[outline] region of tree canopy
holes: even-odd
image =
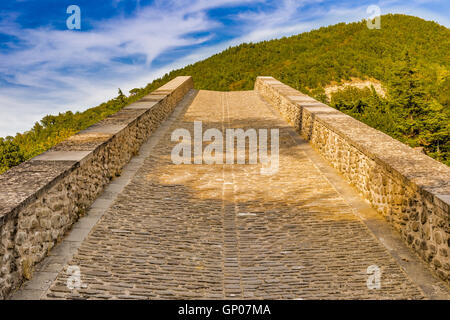
[[[450,166],[450,30],[433,22],[411,16],[390,14],[381,16],[382,29],[369,29],[364,21],[352,23],[343,23],[280,39],[255,43],[246,43],[227,49],[204,60],[169,73],[142,88],[134,88],[128,98],[119,88],[118,97],[86,111],[74,113],[68,111],[55,116],[46,116],[29,131],[0,140],[0,173],[48,149],[77,132],[116,112],[128,104],[137,100],[179,75],[192,75],[197,89],[229,91],[236,90],[252,90],[257,76],[269,75],[348,114],[365,123],[413,147],[421,147],[430,156]],[[379,80],[388,92],[383,98],[372,88],[360,89],[349,87],[334,93],[328,99],[323,88],[332,83],[338,84],[353,78]]]

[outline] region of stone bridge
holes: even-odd
[[[450,259],[449,238],[450,168],[367,126],[269,77],[257,77],[254,91],[232,92],[194,90],[192,77],[178,77],[137,102],[74,136],[41,155],[14,168],[0,176],[0,297],[10,299],[370,299],[449,299]],[[174,164],[171,156],[173,148],[180,143],[171,136],[176,129],[183,129],[195,137],[194,121],[202,121],[202,130],[215,129],[225,133],[227,129],[278,129],[279,160],[277,170],[265,175],[261,170],[265,165],[248,161],[256,153],[261,154],[263,143],[253,149],[246,143],[245,163],[198,160],[196,149],[192,154],[193,163]],[[214,157],[221,160],[231,152],[228,148]],[[200,150],[211,143],[204,140]]]

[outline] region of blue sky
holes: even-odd
[[[143,86],[172,69],[203,59],[230,46],[245,42],[254,42],[282,37],[341,22],[359,21],[369,16],[366,11],[368,5],[378,5],[383,13],[405,13],[436,21],[442,25],[450,27],[450,0],[387,0],[383,1],[271,0],[72,0],[2,0],[0,4],[0,137],[25,131],[47,114],[55,114],[69,110],[76,111],[94,106],[115,96],[119,87],[124,91]],[[81,10],[81,30],[67,30],[66,21],[69,16],[66,12],[68,5],[78,5]]]

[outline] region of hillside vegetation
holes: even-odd
[[[193,75],[196,89],[223,90],[252,90],[257,75],[269,75],[370,125],[413,147],[421,147],[426,154],[450,166],[450,30],[433,22],[410,16],[400,15],[383,15],[381,19],[381,29],[368,29],[364,21],[350,24],[342,23],[287,38],[257,43],[248,43],[233,47],[202,61],[171,72],[142,88],[133,89],[129,97],[124,96],[120,90],[118,97],[91,109],[76,113],[68,112],[54,116],[47,116],[34,126],[30,131],[0,140],[0,173],[5,170],[48,149],[76,132],[93,124],[133,102],[175,77],[181,75]],[[353,78],[379,80],[388,94],[384,97],[380,96],[373,88],[362,88],[348,87],[327,97],[324,88],[331,83],[341,83]]]

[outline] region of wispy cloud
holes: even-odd
[[[71,109],[79,109],[96,104],[115,95],[118,87],[129,87],[139,79],[146,78],[150,82],[152,71],[149,64],[159,55],[172,48],[183,46],[190,46],[207,41],[208,37],[189,37],[190,33],[209,30],[218,26],[219,22],[209,19],[203,10],[232,2],[222,1],[209,1],[209,7],[204,3],[198,3],[198,9],[188,6],[182,7],[180,3],[174,3],[173,7],[168,6],[167,2],[163,5],[157,4],[143,8],[127,19],[121,17],[99,22],[88,32],[80,32],[68,30],[57,30],[47,27],[32,29],[23,28],[15,21],[17,15],[13,14],[1,17],[0,26],[1,33],[15,39],[10,43],[4,43],[10,50],[0,51],[0,69],[1,79],[7,83],[0,88],[0,108],[3,114],[8,113],[10,120],[14,120],[14,114],[21,109],[16,115],[16,121],[8,121],[0,120],[0,137],[30,127],[32,123],[22,117],[25,112],[35,115],[34,122],[47,113],[55,113]]]

